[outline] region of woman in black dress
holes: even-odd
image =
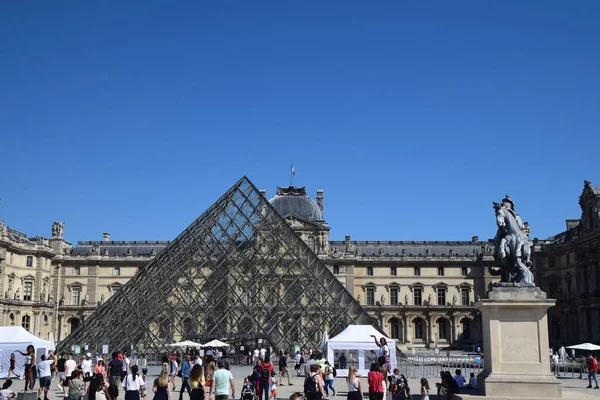
[[[8,373],[7,378],[10,378],[11,374],[15,375],[18,378],[20,378],[20,374],[19,376],[15,371],[16,365],[16,358],[14,353],[11,353],[10,358],[10,364]]]
[[[171,386],[168,375],[167,371],[163,370],[158,378],[155,379],[154,384],[152,389],[155,394],[154,396],[154,400],[171,400]]]

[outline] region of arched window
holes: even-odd
[[[471,323],[470,319],[466,318],[461,319],[462,331],[462,339],[465,340],[470,340],[471,336]]]
[[[27,330],[29,331],[30,329],[31,317],[28,315],[24,315],[22,318],[22,327]]]
[[[27,256],[26,261],[26,266],[28,267],[32,267],[33,265],[33,256]]]
[[[14,326],[15,324],[15,317],[13,313],[9,314],[9,322],[11,326]]]
[[[413,321],[414,329],[414,338],[417,340],[423,340],[424,338],[423,334],[424,328],[424,324],[422,318],[418,318]]]
[[[48,316],[46,315],[44,315],[43,320],[45,325],[48,325],[49,319],[48,321]]]
[[[396,339],[400,339],[400,335],[401,327],[400,320],[397,318],[393,318],[389,320],[390,326],[390,334],[391,338]]]
[[[74,317],[70,319],[70,321],[71,333],[75,331],[79,327],[80,321],[78,318],[74,318]]]
[[[437,320],[438,328],[438,338],[441,340],[448,340],[449,335],[448,332],[448,327],[449,327],[446,319],[442,318],[441,318]]]

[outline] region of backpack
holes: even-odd
[[[308,375],[304,382],[304,393],[307,397],[312,394],[316,394],[317,392],[317,384],[314,375]]]
[[[331,369],[332,367],[332,374],[334,378],[337,376],[337,372],[335,367],[332,366]]]
[[[263,370],[262,371],[260,376],[261,378],[261,380],[268,382],[270,377],[270,372],[268,366],[264,366]]]
[[[261,375],[257,367],[254,367],[251,376],[251,381],[257,381],[260,377]]]

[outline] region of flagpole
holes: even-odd
[[[291,162],[290,171],[290,186],[293,186],[293,162]]]

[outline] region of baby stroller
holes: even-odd
[[[245,382],[242,387],[240,400],[254,400],[258,399],[258,398],[251,382]]]

